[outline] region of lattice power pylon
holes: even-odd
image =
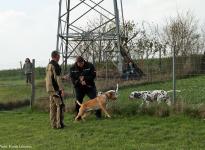
[[[120,33],[120,28],[119,15],[118,4],[117,0],[64,0],[59,0],[59,16],[58,21],[57,40],[56,49],[62,54],[63,58],[64,70],[67,70],[68,61],[73,60],[73,58],[77,56],[81,56],[85,57],[90,60],[94,63],[97,58],[99,61],[105,57],[112,57],[112,60],[115,60],[118,70],[121,75],[122,71],[122,57],[120,51],[121,40]]]

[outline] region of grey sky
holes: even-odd
[[[0,69],[4,69],[19,68],[19,62],[24,61],[26,57],[35,58],[37,66],[46,66],[48,62],[50,55],[51,50],[55,49],[56,41],[57,22],[58,10],[58,0],[0,0],[0,50],[1,52]],[[202,24],[205,22],[205,15],[204,11],[205,1],[201,0],[123,0],[124,6],[124,14],[126,19],[133,20],[136,22],[139,22],[143,20],[156,23],[163,24],[166,18],[168,18],[171,16],[175,16],[177,10],[186,12],[187,10],[191,10],[192,12]],[[112,0],[105,0],[109,8],[112,4]]]

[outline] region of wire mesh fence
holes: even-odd
[[[140,59],[136,60],[136,63],[140,69],[146,74],[141,78],[137,78],[133,71],[130,69],[128,73],[125,67],[123,74],[119,74],[119,73],[115,65],[110,61],[98,63],[95,63],[97,74],[95,82],[98,91],[105,91],[111,89],[115,89],[117,82],[121,88],[126,86],[131,87],[132,91],[137,90],[172,90],[173,88],[172,73],[173,69],[172,62],[172,57],[167,57],[159,59],[157,58],[147,59]],[[175,65],[176,69],[176,89],[182,91],[179,93],[177,93],[177,100],[187,102],[185,103],[199,104],[205,102],[205,98],[203,94],[204,89],[205,77],[205,55],[189,55],[191,56],[181,57],[183,56],[176,57]],[[0,104],[10,103],[14,105],[28,105],[32,94],[31,85],[26,83],[25,75],[21,69],[16,69],[14,70],[9,70],[1,71],[0,78]],[[36,67],[35,70],[35,101],[39,102],[40,107],[44,107],[45,104],[48,104],[48,95],[45,88],[45,68],[40,68]],[[68,103],[73,106],[74,104],[75,98],[73,86],[70,80],[68,81],[64,81],[66,92],[66,99],[74,99]],[[126,92],[127,96],[130,94]]]
[[[147,84],[152,83],[161,83],[159,84],[155,84],[159,86],[154,86],[144,89],[143,87],[141,90],[173,90],[173,57],[164,57],[166,58],[139,59],[135,62],[142,71],[146,74],[141,78],[137,78],[136,74],[130,69],[129,72],[123,71],[123,75],[120,75],[110,62],[106,69],[102,70],[100,67],[96,67],[98,71],[98,75],[97,82],[98,87],[103,89],[103,88],[107,89],[113,87],[118,83],[122,86],[128,86],[135,85],[132,90],[140,90],[139,85]],[[176,89],[181,91],[181,94],[177,93],[177,99],[179,99],[191,103],[201,103],[205,101],[205,97],[201,96],[200,92],[202,94],[204,89],[203,87],[205,68],[205,55],[190,55],[188,56],[182,56],[176,57],[175,62]],[[105,78],[101,77],[104,76]]]

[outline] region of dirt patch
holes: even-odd
[[[49,108],[50,110],[49,106],[50,102],[49,101],[49,96],[45,96],[47,97],[41,97],[35,100],[34,107],[35,109],[46,112],[49,112]],[[66,112],[73,110],[73,106],[71,109],[70,105],[66,104],[66,102],[64,101],[66,108],[65,107]],[[72,93],[69,93],[65,92],[64,95],[64,99],[66,99],[70,97],[72,97]]]
[[[4,103],[0,103],[0,111],[5,110],[12,110],[17,108],[26,107],[24,106],[29,106],[30,102],[30,100],[28,99],[24,99],[26,100],[13,102]]]
[[[42,111],[49,112],[49,97],[43,97],[39,98],[35,101],[34,106],[35,109]]]

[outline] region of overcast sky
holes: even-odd
[[[0,50],[1,54],[0,65],[0,70],[3,69],[19,68],[20,61],[24,61],[26,57],[32,58],[36,59],[36,66],[40,66],[45,67],[47,64],[50,56],[50,52],[55,49],[56,41],[57,24],[58,12],[58,0],[0,0]],[[136,22],[146,21],[161,24],[165,22],[166,18],[176,15],[177,10],[181,12],[185,12],[188,10],[192,11],[192,12],[201,23],[205,23],[205,14],[204,10],[205,2],[204,0],[123,0],[124,6],[124,15],[126,19],[130,20],[134,20]],[[112,4],[113,0],[105,0],[109,8]]]

